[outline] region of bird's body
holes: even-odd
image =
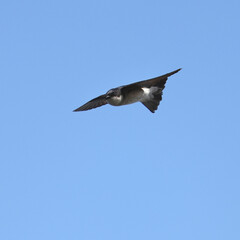
[[[143,97],[144,93],[144,91],[140,89],[135,89],[133,90],[127,94],[123,95],[122,93],[120,96],[114,96],[108,99],[107,98],[107,103],[114,106],[118,106],[130,104],[140,101]]]
[[[114,106],[118,106],[130,104],[137,102],[141,102],[145,106],[153,113],[157,110],[159,104],[162,99],[162,92],[165,86],[168,77],[176,73],[182,69],[177,70],[172,72],[155,78],[138,82],[131,84],[118,87],[110,90],[105,94],[93,99],[80,107],[73,111],[83,111],[102,106],[102,105],[109,104]]]

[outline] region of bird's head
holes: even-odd
[[[119,88],[115,88],[110,90],[106,93],[106,99],[109,104],[114,106],[118,106],[121,105],[122,101],[121,89]]]
[[[120,95],[121,94],[119,89],[117,88],[113,88],[115,89],[110,89],[106,94],[106,99],[114,98],[115,97],[119,97]]]

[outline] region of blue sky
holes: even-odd
[[[8,240],[68,239],[95,240],[146,239],[185,240],[240,239],[240,191],[240,162],[239,62],[240,50],[239,15],[240,1],[152,1],[73,1],[25,1],[2,0],[0,4],[0,26],[1,30],[0,45],[1,112],[0,191],[0,238]],[[154,115],[140,103],[119,107],[106,106],[86,112],[72,113],[73,109],[114,87],[158,76],[181,67],[182,71],[169,78],[158,110]]]

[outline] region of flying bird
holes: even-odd
[[[158,77],[147,80],[141,81],[127,85],[121,86],[116,88],[110,89],[107,93],[97,97],[86,103],[73,111],[75,112],[80,111],[84,111],[99,107],[108,104],[115,106],[118,106],[130,104],[137,102],[140,102],[146,107],[153,113],[157,110],[159,104],[162,99],[163,89],[165,88],[165,84],[169,76],[174,74],[181,70],[181,68],[174,71]]]

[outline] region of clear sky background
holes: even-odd
[[[131,240],[160,239],[169,240],[182,239],[187,240],[240,239],[240,80],[239,76],[240,52],[240,1],[203,0],[199,1],[174,0],[160,1],[149,0],[121,1],[83,1],[49,0],[37,1],[1,0],[0,5],[0,100],[1,109],[0,128],[0,240],[66,240]],[[153,114],[140,103],[119,107],[105,106],[91,111],[72,113],[73,109],[114,87],[158,76],[181,67],[182,71],[168,79],[162,101],[157,112]]]

